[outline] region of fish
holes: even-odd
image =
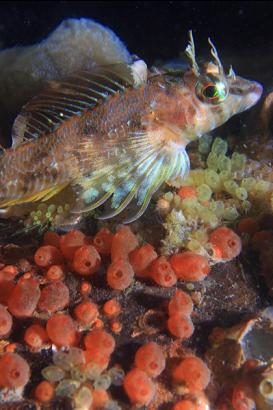
[[[69,197],[72,203],[69,214],[79,216],[86,215],[107,202],[106,211],[100,215],[100,219],[113,218],[131,205],[123,223],[133,222],[144,213],[156,191],[167,181],[172,181],[179,177],[186,177],[191,166],[186,149],[188,144],[223,124],[233,116],[251,108],[261,97],[263,89],[259,83],[237,76],[231,67],[226,75],[214,44],[209,38],[211,60],[201,65],[196,60],[194,39],[190,30],[186,54],[190,62],[187,70],[149,69],[143,60],[136,58],[131,63],[117,62],[95,67],[91,70],[78,71],[59,81],[51,81],[46,89],[27,103],[15,120],[12,132],[12,147],[4,151],[0,159],[0,211],[2,217],[10,217],[14,209],[27,209],[28,204],[42,204],[62,195]]]

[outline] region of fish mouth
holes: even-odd
[[[252,83],[249,89],[247,99],[247,107],[249,108],[256,104],[260,98],[263,92],[263,87],[260,83],[256,82],[252,82]]]

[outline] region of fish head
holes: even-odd
[[[196,112],[192,123],[195,129],[193,130],[198,137],[216,128],[226,122],[229,118],[250,108],[257,103],[261,96],[263,91],[262,85],[255,81],[252,81],[236,75],[231,66],[227,75],[226,74],[219,58],[215,47],[209,38],[211,51],[214,61],[206,63],[199,67],[196,61],[192,35],[190,32],[190,43],[186,51],[192,62],[192,68],[184,75],[184,83],[190,93],[193,97],[192,101]]]

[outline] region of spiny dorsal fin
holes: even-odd
[[[122,92],[127,88],[131,86],[139,86],[139,79],[135,72],[135,63],[131,66],[124,63],[116,63],[114,64],[97,67],[90,71],[83,71],[73,74],[61,81],[51,82],[45,91],[25,105],[15,121],[13,126],[12,135],[13,147],[18,145],[29,139],[35,139],[41,136],[52,132],[65,121],[74,116],[81,115],[84,111],[93,109],[97,104],[118,92]]]

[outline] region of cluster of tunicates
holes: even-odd
[[[41,226],[45,226],[49,224],[55,226],[59,225],[69,214],[70,209],[70,205],[66,203],[62,205],[59,205],[42,203],[37,206],[36,210],[32,211],[29,216],[24,222],[25,227],[28,228],[37,226],[37,227]]]

